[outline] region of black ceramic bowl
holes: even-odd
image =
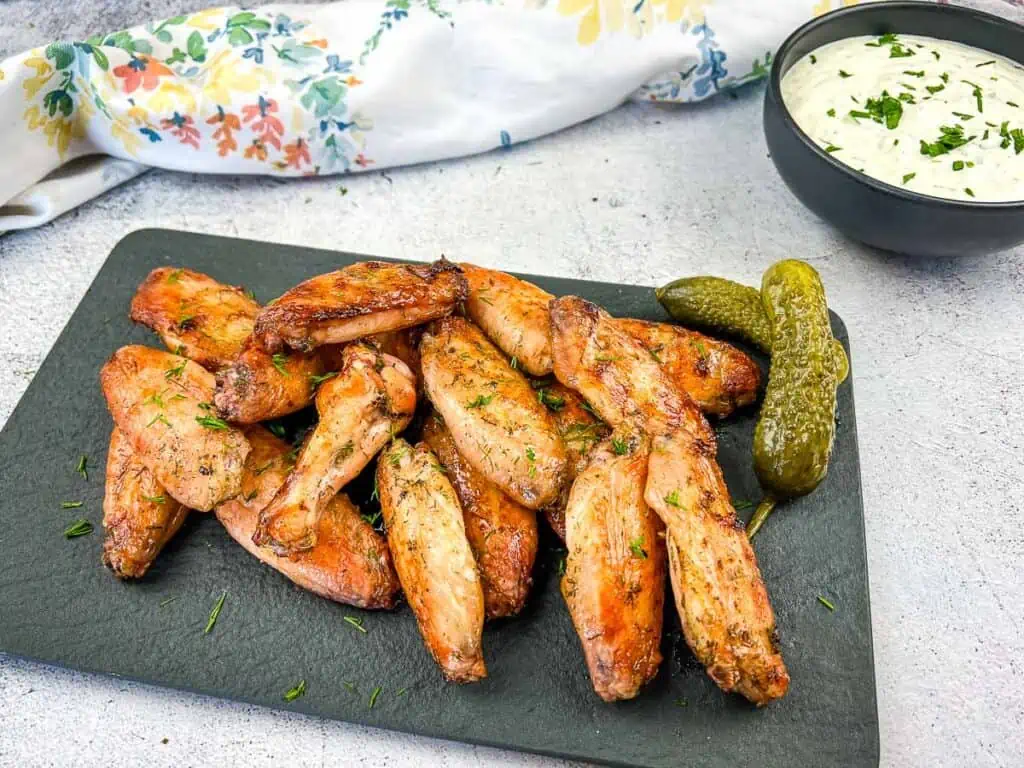
[[[965,8],[928,2],[885,2],[850,7],[821,16],[796,30],[781,46],[772,67],[764,105],[764,130],[773,162],[791,191],[811,210],[850,237],[881,249],[912,255],[929,256],[981,255],[1024,243],[1024,201],[1002,202],[956,201],[912,192],[865,176],[831,157],[798,127],[783,102],[780,85],[784,75],[804,55],[828,43],[847,37],[891,33],[915,34],[958,42],[983,49],[1024,64],[1024,27],[992,15]]]

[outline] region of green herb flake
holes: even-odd
[[[87,519],[78,519],[67,526],[64,531],[65,538],[70,539],[90,534],[93,530],[93,526]]]
[[[159,607],[162,608],[177,600],[178,599],[175,595],[164,600],[159,603]]]
[[[345,616],[343,620],[358,631],[364,634],[368,633],[367,629],[363,625],[363,619],[351,616]]]
[[[156,423],[161,423],[166,426],[170,427],[170,423],[162,413],[158,413],[146,426],[146,428],[150,428]]]
[[[80,458],[76,466],[75,471],[83,477],[87,482],[88,478],[88,474],[87,467],[88,459],[87,455],[83,454]]]
[[[991,65],[993,65],[997,62],[994,60],[989,60],[984,62],[983,62],[976,65],[975,64],[976,68],[979,68]]]
[[[903,46],[898,43],[893,43],[890,48],[890,58],[902,58],[916,55],[912,49]]]
[[[197,423],[206,428],[217,431],[225,431],[231,428],[223,419],[207,414],[204,415],[195,417]]]
[[[1015,108],[1019,108],[1019,106],[1016,102],[1009,101],[1004,102],[1009,106]]]
[[[940,54],[936,51],[935,50],[931,50],[932,55],[934,56],[937,61],[941,59],[941,58]]]
[[[664,502],[669,505],[678,508],[682,508],[681,504],[678,490],[674,490],[668,494],[664,498]]]
[[[817,63],[817,59],[815,55],[811,54],[809,57],[811,64],[814,65]]]
[[[754,503],[748,500],[734,500],[732,503],[735,510],[739,511],[754,507],[755,505]]]
[[[466,408],[479,408],[488,405],[494,398],[496,394],[485,395],[479,395],[473,400],[466,403]]]
[[[61,503],[61,509],[68,509],[79,508],[83,506],[84,502],[80,501],[65,501]]]
[[[895,33],[886,33],[879,37],[877,41],[866,43],[866,47],[880,47],[897,42],[897,37]]]
[[[629,543],[630,550],[633,556],[642,559],[648,559],[648,554],[644,547],[644,541],[643,537],[638,537],[632,540]]]
[[[920,78],[925,76],[925,70],[914,71],[908,70],[903,70],[902,74]]]
[[[853,76],[852,74],[847,72],[844,70],[840,69],[838,73],[841,78],[845,79]]]
[[[841,150],[842,148],[838,146],[832,144],[828,144],[823,150],[827,153],[834,153]]]
[[[211,611],[206,625],[203,631],[203,634],[209,634],[213,629],[222,610],[228,592],[224,591],[215,603]]]
[[[970,81],[962,80],[962,82],[972,87],[972,94],[976,100],[977,108],[979,113],[983,113],[983,92],[980,86]]]
[[[343,686],[347,690],[354,694],[358,695],[358,689],[354,682],[348,681],[344,681]]]
[[[820,595],[816,597],[818,601],[831,612],[835,612],[835,607],[833,603],[823,596]]]
[[[292,702],[304,695],[306,691],[306,682],[303,678],[298,684],[287,691],[283,696],[283,700],[287,702]]]
[[[836,111],[834,108],[830,108],[827,112],[826,114],[830,117],[835,117],[836,115]]]
[[[902,178],[902,183],[905,185],[911,180],[916,177],[916,172],[910,172],[912,173],[905,174]]]
[[[281,374],[286,377],[290,377],[291,374],[287,371],[286,366],[288,358],[288,355],[283,353],[276,353],[272,355],[271,360],[273,367]]]
[[[970,142],[976,136],[964,137],[962,125],[950,126],[940,126],[941,135],[935,142],[930,143],[920,140],[920,154],[935,157],[949,152]]]
[[[971,120],[975,117],[969,114],[955,111],[951,113],[956,116],[965,121]]]
[[[971,188],[965,186],[964,191],[968,196],[975,198],[975,194]]]
[[[677,707],[685,708],[688,707],[688,701],[684,698],[678,698],[673,701]]]
[[[629,445],[627,440],[615,438],[613,437],[611,441],[611,446],[615,455],[626,455],[629,451]]]
[[[942,91],[945,89],[945,85],[940,84],[938,85],[930,85],[926,86],[926,90],[930,93],[934,95],[934,94]]]
[[[142,494],[141,496],[144,500],[155,504],[162,505],[166,503],[166,496],[162,494],[153,496],[149,496]]]
[[[377,699],[383,690],[381,686],[377,686],[372,690],[369,700],[368,709],[372,710],[374,707]]]
[[[400,688],[395,694],[395,697],[398,698],[402,697],[406,695],[408,691],[408,689],[403,687],[404,688]]]
[[[957,160],[952,163],[952,171],[959,171],[963,170],[965,166],[964,161],[960,160]]]

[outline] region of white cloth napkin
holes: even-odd
[[[0,122],[5,172],[0,178],[0,231],[37,226],[153,166],[208,173],[297,176],[361,171],[472,154],[532,139],[598,115],[631,98],[663,102],[692,102],[765,76],[776,46],[800,23],[853,0],[428,0],[352,0],[319,6],[271,5],[257,9],[215,8],[81,41],[60,41],[6,60],[0,67]]]

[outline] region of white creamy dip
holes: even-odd
[[[875,179],[916,192],[945,198],[984,201],[1024,201],[1024,67],[998,55],[953,42],[911,35],[886,35],[882,37],[853,37],[830,43],[805,56],[788,71],[781,84],[784,103],[799,127],[837,160]]]

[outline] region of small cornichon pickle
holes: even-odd
[[[837,374],[832,359],[832,337],[824,289],[817,272],[807,263],[787,259],[770,267],[763,276],[761,296],[772,330],[772,357],[768,384],[754,438],[754,465],[760,482],[768,497],[757,512],[768,504],[767,511],[751,520],[751,536],[767,516],[773,502],[806,494],[813,490],[826,475],[835,432]]]
[[[771,354],[771,327],[758,290],[726,279],[714,277],[691,277],[677,280],[655,291],[658,300],[672,317],[684,325],[699,327],[737,338],[767,354]],[[848,359],[840,342],[833,340],[832,359],[840,383],[846,379],[849,368]]]

